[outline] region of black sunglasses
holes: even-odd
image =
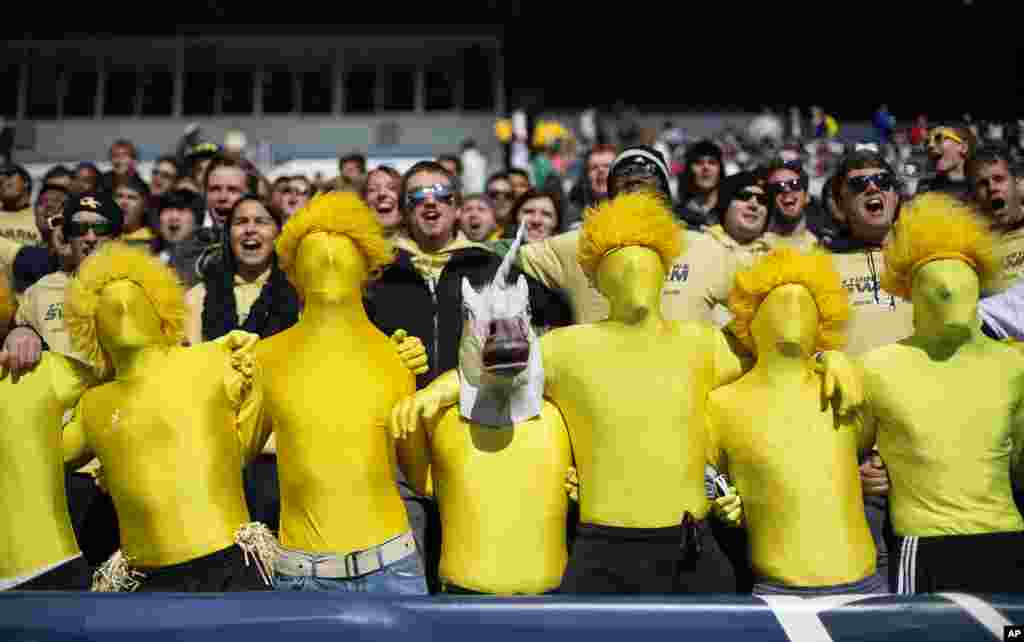
[[[887,172],[881,172],[876,174],[857,176],[852,176],[847,178],[847,185],[853,194],[860,194],[867,190],[869,185],[873,185],[880,191],[893,191],[897,183],[891,173]]]
[[[486,193],[493,200],[497,200],[501,199],[508,200],[512,200],[513,198],[512,192],[509,190],[493,190]]]
[[[767,194],[756,192],[750,189],[743,189],[736,194],[733,198],[733,200],[748,202],[753,197],[761,205],[767,205],[769,201],[769,198]]]
[[[784,181],[772,182],[768,183],[769,188],[776,194],[782,193],[797,192],[805,191],[806,189],[803,179],[799,178]]]
[[[96,236],[113,236],[114,228],[113,223],[107,222],[77,222],[73,221],[67,224],[67,234],[68,238],[78,238],[87,235],[90,229],[94,232]]]

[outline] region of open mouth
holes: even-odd
[[[521,340],[508,340],[506,341],[488,341],[485,345],[482,355],[482,360],[485,371],[496,374],[513,375],[523,371],[528,366],[529,352],[529,343]]]
[[[1006,200],[1002,198],[994,198],[991,202],[991,207],[992,211],[999,211],[1005,208],[1007,204]]]
[[[881,213],[884,208],[884,201],[879,195],[868,199],[865,204],[865,207],[868,212],[872,214],[876,214]]]
[[[262,244],[259,240],[243,240],[240,245],[243,250],[250,251],[255,251],[261,248]]]

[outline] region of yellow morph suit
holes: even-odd
[[[578,471],[581,520],[592,524],[631,528],[676,527],[687,511],[700,520],[710,511],[704,488],[704,469],[708,447],[705,410],[709,392],[740,377],[742,364],[723,333],[704,323],[669,321],[661,317],[662,291],[668,269],[681,250],[671,215],[657,197],[642,193],[621,195],[590,214],[580,237],[579,265],[596,278],[597,288],[609,299],[611,310],[608,321],[551,330],[540,339],[545,376],[545,396],[561,410],[568,428]],[[455,398],[444,395],[451,382],[438,380],[396,409],[394,424],[400,433],[414,432],[422,415],[429,419],[432,410],[455,402]],[[617,230],[635,235],[616,241]]]
[[[458,405],[450,408],[438,419],[399,444],[399,455],[415,460],[419,490],[423,492],[424,474],[428,465],[435,497],[439,504],[443,531],[439,574],[444,582],[475,591],[494,594],[539,594],[558,588],[568,559],[566,528],[568,499],[564,486],[567,471],[572,462],[569,437],[558,409],[545,401],[540,416],[506,427],[480,426],[461,417]]]
[[[233,546],[237,529],[250,521],[242,485],[242,455],[235,421],[247,403],[254,403],[251,356],[245,353],[255,340],[254,334],[232,333],[222,341],[181,349],[184,294],[171,271],[143,252],[114,242],[105,245],[83,264],[69,287],[67,318],[76,349],[88,355],[99,373],[114,372],[113,381],[87,391],[80,401],[75,419],[64,431],[65,462],[80,462],[96,455],[103,466],[104,481],[117,509],[123,553],[133,566],[142,570],[185,562]]]
[[[1021,453],[1024,448],[1024,359],[1020,351],[982,335],[976,311],[980,290],[998,278],[999,265],[988,230],[974,215],[948,200],[918,198],[916,206],[903,213],[886,248],[887,270],[882,285],[898,295],[908,293],[914,305],[915,331],[909,338],[862,356],[868,411],[864,439],[869,444],[876,438],[891,481],[890,502],[895,533],[905,536],[970,535],[1024,530],[1024,523],[1012,497],[1011,470],[1020,484],[1024,470]]]
[[[0,526],[0,581],[25,575],[80,554],[68,512],[64,468],[61,456],[61,434],[62,416],[94,381],[89,369],[71,359],[55,353],[44,352],[36,367],[19,378],[9,375],[0,380],[0,458]]]
[[[820,587],[857,582],[875,572],[876,551],[865,516],[858,470],[858,431],[853,421],[839,420],[830,408],[822,409],[819,376],[814,370],[813,355],[817,349],[841,347],[842,325],[850,313],[846,292],[827,255],[805,256],[793,250],[775,251],[738,276],[729,302],[737,317],[737,333],[756,347],[757,360],[753,369],[736,382],[712,392],[707,407],[714,442],[711,457],[735,484],[742,501],[749,538],[751,566],[759,580],[794,587]]]
[[[316,198],[289,220],[277,242],[279,262],[305,302],[302,318],[292,327],[257,344],[257,358],[265,377],[265,416],[256,431],[245,439],[249,456],[259,453],[271,432],[276,436],[281,503],[281,541],[285,546],[309,552],[344,554],[373,547],[410,530],[407,515],[394,480],[395,443],[388,431],[388,420],[393,404],[416,389],[413,375],[402,364],[391,341],[369,321],[362,303],[362,289],[370,276],[393,259],[390,242],[385,240],[374,217],[354,194],[331,193]]]

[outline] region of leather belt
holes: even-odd
[[[416,552],[416,544],[412,531],[391,539],[377,546],[343,555],[311,553],[282,548],[279,549],[274,568],[275,572],[284,575],[296,577],[316,577],[340,579],[356,578],[374,572],[403,559]],[[315,559],[319,557],[326,559]]]

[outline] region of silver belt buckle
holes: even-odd
[[[359,573],[358,558],[357,558],[359,551],[345,555],[344,560],[344,564],[346,572],[350,578],[358,577]]]

